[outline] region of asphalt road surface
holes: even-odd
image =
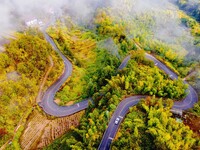
[[[133,96],[123,100],[118,106],[111,118],[108,126],[104,134],[101,142],[98,149],[101,150],[108,150],[110,147],[110,145],[115,136],[123,119],[128,112],[130,107],[132,107],[137,104],[140,100],[141,99],[145,98],[147,96]],[[188,90],[187,88],[188,95],[182,101],[178,101],[174,102],[173,109],[184,110],[185,110],[194,106],[193,105],[198,101],[198,96],[194,89],[189,85]],[[169,77],[173,80],[178,78],[178,76],[161,62],[151,55],[146,53],[145,56],[148,59],[153,61],[155,65],[169,75]],[[119,69],[120,70],[127,65],[128,61],[130,60],[130,56],[127,56],[123,61],[120,66]],[[121,119],[120,120],[118,124],[115,124],[116,117],[117,118]],[[188,83],[184,81],[185,85],[186,84]]]
[[[61,117],[70,115],[85,109],[88,107],[88,101],[92,99],[88,98],[90,99],[86,99],[79,103],[69,106],[59,106],[54,102],[54,98],[56,93],[62,85],[72,73],[72,65],[70,61],[61,53],[53,41],[49,36],[47,33],[44,33],[46,40],[50,43],[53,48],[61,57],[64,63],[64,69],[63,74],[59,77],[57,81],[50,86],[45,93],[43,97],[41,102],[39,104],[46,113],[53,116]]]
[[[57,81],[50,86],[45,93],[43,97],[41,102],[39,104],[42,108],[47,114],[59,117],[67,116],[75,113],[85,109],[88,107],[88,102],[93,100],[91,100],[91,98],[86,99],[79,103],[69,106],[58,106],[54,101],[55,94],[71,74],[72,72],[72,65],[70,61],[61,53],[51,38],[45,33],[44,34],[46,39],[51,45],[56,52],[60,55],[63,60],[64,64],[64,69],[63,74],[59,77]],[[99,146],[99,150],[105,150],[109,149],[111,143],[116,134],[117,131],[123,119],[128,112],[130,107],[134,106],[135,105],[142,99],[146,97],[147,96],[137,95],[139,96],[134,96],[124,99],[118,106],[116,110],[110,120],[108,127],[105,132],[102,140]],[[188,94],[186,98],[185,98],[181,101],[175,102],[173,106],[174,109],[185,110],[192,107],[198,101],[198,97],[197,94],[194,89],[190,86],[189,86],[187,90]],[[155,65],[169,75],[169,77],[173,80],[178,78],[178,76],[165,65],[150,54],[145,54],[146,58],[153,61]],[[130,56],[127,56],[123,61],[119,67],[118,69],[120,70],[124,68],[127,64],[130,59]],[[120,119],[119,120],[118,124],[115,124],[116,117]],[[186,84],[188,83],[184,81],[182,81]]]

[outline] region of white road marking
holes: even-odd
[[[80,107],[79,103],[77,103],[77,106]]]
[[[107,139],[114,140],[112,139],[114,138],[110,137]]]
[[[155,63],[156,66],[158,63]]]
[[[171,78],[173,75],[170,75]]]
[[[122,115],[121,117],[120,115],[119,118],[123,119]]]

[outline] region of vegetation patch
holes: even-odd
[[[48,68],[49,60],[48,58],[50,54],[57,62],[55,62],[55,66],[60,66],[59,64],[61,63],[60,59],[52,49],[50,45],[45,41],[43,36],[38,30],[34,29],[30,29],[22,33],[18,33],[16,39],[11,39],[9,43],[5,45],[5,52],[0,53],[1,62],[0,63],[0,74],[1,78],[0,87],[0,101],[1,99],[0,110],[1,115],[0,118],[0,129],[4,131],[4,135],[0,136],[0,146],[5,143],[9,139],[14,138],[14,146],[19,147],[18,140],[24,128],[24,122],[26,118],[20,126],[16,134],[15,131],[18,126],[18,124],[23,117],[27,110],[32,110],[32,107],[35,106],[35,100],[37,93],[39,89],[39,85],[40,81]],[[48,86],[57,78],[57,73],[61,73],[61,67],[57,67],[56,74],[52,74],[47,79],[52,81],[47,83],[46,86]],[[16,74],[13,77],[13,71]]]

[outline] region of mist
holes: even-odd
[[[73,0],[75,1],[67,0],[16,0],[2,0],[0,6],[0,12],[1,16],[0,23],[1,23],[0,30],[0,38],[10,34],[11,32],[19,30],[22,24],[28,21],[35,19],[46,20],[44,19],[49,18],[54,15],[55,16],[70,15],[75,21],[79,21],[83,22],[89,20],[93,17],[94,12],[102,3],[102,1],[98,0]]]
[[[109,52],[113,55],[119,58],[120,58],[120,56],[118,52],[119,52],[119,50],[118,46],[117,46],[112,38],[107,38],[109,39],[106,39],[98,43],[98,47],[102,49],[102,48],[106,50],[108,50],[108,52]]]
[[[184,48],[191,51],[197,49],[193,47],[193,38],[190,34],[190,31],[184,26],[181,23],[177,13],[178,9],[171,1],[175,0],[167,0],[163,1],[157,0],[112,0],[108,1],[96,0],[42,0],[3,0],[1,1],[0,10],[1,17],[0,24],[1,22],[0,31],[0,38],[8,34],[13,31],[16,31],[20,29],[22,24],[34,18],[44,20],[53,16],[69,16],[77,23],[84,25],[91,24],[94,16],[97,9],[101,7],[107,7],[111,16],[115,17],[117,22],[117,20],[132,21],[138,17],[139,19],[141,15],[148,14],[154,23],[149,25],[150,34],[151,38],[157,39],[172,45],[180,45]],[[132,37],[136,35],[134,35],[127,30],[127,37]],[[135,28],[141,29],[140,25],[137,26],[130,28],[131,31]]]
[[[174,45],[179,45],[186,49],[188,49],[188,47],[193,46],[193,37],[192,37],[189,29],[182,24],[179,18],[178,13],[179,10],[177,6],[176,6],[169,0],[170,1],[164,0],[166,1],[154,0],[142,0],[144,1],[138,0],[131,1],[125,0],[127,1],[120,0],[116,0],[111,2],[111,16],[119,16],[124,20],[131,20],[134,22],[145,15],[149,18],[145,18],[144,25],[147,20],[147,19],[151,19],[154,21],[149,23],[149,28],[147,28],[151,31],[149,34],[153,39],[157,39],[169,44]],[[139,26],[135,26],[132,28],[141,28],[141,24],[137,25]],[[129,34],[130,38],[131,38],[135,35],[131,34]],[[191,49],[196,49],[193,47],[191,47]],[[141,31],[142,33],[142,28]]]

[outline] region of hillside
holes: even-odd
[[[179,123],[171,113],[170,110],[174,101],[178,100],[186,96],[185,91],[187,87],[183,84],[181,79],[173,81],[154,65],[152,62],[145,59],[144,54],[145,51],[152,54],[164,63],[180,76],[185,77],[192,68],[196,68],[198,63],[196,60],[192,61],[184,61],[184,56],[180,56],[175,53],[181,53],[176,48],[182,46],[168,44],[164,41],[148,38],[147,32],[152,32],[148,30],[149,20],[145,26],[140,27],[142,19],[150,16],[143,15],[132,22],[115,22],[115,17],[108,15],[111,13],[101,10],[97,13],[95,20],[96,27],[89,36],[94,40],[97,46],[103,43],[113,41],[112,51],[110,51],[110,46],[103,47],[111,54],[121,60],[128,54],[131,54],[131,59],[128,63],[127,67],[117,73],[118,66],[115,66],[116,73],[109,73],[109,76],[106,76],[106,82],[96,84],[94,79],[91,89],[99,89],[90,91],[91,95],[93,95],[94,105],[89,107],[85,115],[81,120],[79,129],[74,129],[59,140],[55,141],[55,143],[49,146],[47,149],[51,149],[52,147],[70,149],[97,149],[105,131],[108,126],[109,120],[120,102],[126,97],[133,95],[142,94],[152,96],[143,101],[142,101],[136,106],[130,109],[130,112],[123,122],[116,136],[112,145],[111,144],[112,149],[117,149],[120,147],[125,147],[125,149],[137,148],[148,149],[152,148],[155,149],[188,149],[199,146],[199,136],[197,131],[193,132],[188,126],[187,120],[183,123]],[[140,34],[131,39],[126,36],[126,29],[134,29],[128,31],[130,32]],[[60,47],[62,43],[71,44],[63,35],[61,39],[65,41],[61,43],[59,39],[55,37],[54,39]],[[194,108],[193,112],[199,109],[198,103]],[[96,71],[96,75],[89,77],[92,79],[100,73]],[[138,33],[138,30],[145,30],[145,33]],[[108,62],[107,67],[114,63],[108,61]],[[137,29],[132,28],[132,26],[137,26]],[[156,97],[163,97],[163,99],[154,98]],[[67,49],[73,52],[73,49]],[[103,60],[107,62],[106,57]],[[166,136],[166,139],[161,138]],[[71,59],[69,55],[65,55],[67,56]],[[73,29],[67,29],[71,31]]]
[[[50,8],[51,19],[47,17],[45,24],[38,28],[32,27],[27,27],[20,32],[16,32],[14,38],[9,39],[2,47],[0,51],[0,135],[0,148],[5,149],[97,149],[101,146],[108,146],[113,150],[122,148],[127,149],[200,149],[200,103],[198,99],[200,95],[200,31],[198,6],[192,1],[177,1],[176,6],[171,1],[161,2],[157,0],[140,2],[128,0],[124,1],[118,0],[103,4],[87,1],[87,11],[83,8],[81,16],[77,10],[73,10],[74,3],[70,5],[72,8],[63,5],[59,10],[63,13],[55,13]],[[108,133],[108,139],[104,139]],[[69,116],[63,115],[69,113]]]

